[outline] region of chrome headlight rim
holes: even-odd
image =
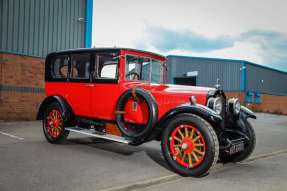
[[[241,110],[241,104],[238,98],[232,98],[228,100],[228,108],[229,112],[236,116],[238,116]]]
[[[222,97],[218,97],[214,98],[209,98],[207,103],[207,107],[208,107],[213,110],[216,114],[220,115],[222,113],[223,109],[223,102]]]
[[[220,115],[222,113],[223,107],[223,102],[221,98],[222,97],[216,97],[214,101],[213,108],[216,113]]]

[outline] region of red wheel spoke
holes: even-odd
[[[196,142],[200,137],[201,136],[198,136],[192,140],[194,141],[192,142]]]
[[[181,129],[178,129],[178,132],[182,139],[184,138],[184,136],[181,131]]]
[[[199,161],[199,159],[195,153],[193,152],[191,153],[195,160],[198,161]]]
[[[192,167],[193,166],[191,154],[189,152],[188,156],[189,162],[189,167]]]
[[[205,145],[201,143],[197,143],[193,145],[196,147],[203,147]]]
[[[189,133],[188,132],[188,128],[185,127],[185,137],[187,137]]]
[[[195,148],[194,151],[195,152],[201,155],[205,154],[203,152],[198,150],[198,149]]]
[[[179,142],[181,143],[183,141],[181,139],[175,136],[173,138]]]
[[[193,140],[193,138],[194,132],[192,128],[190,136]]]

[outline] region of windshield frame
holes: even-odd
[[[164,67],[165,61],[155,58],[151,56],[143,55],[134,54],[130,53],[128,53],[124,55],[124,61],[125,59],[124,66],[124,80],[127,81],[139,81],[143,82],[154,83],[159,84],[164,83],[164,74],[165,66]],[[150,63],[149,74],[149,80],[137,79],[127,79],[126,76],[126,69],[128,62],[127,57],[130,56],[146,59],[149,59]],[[153,82],[151,81],[152,77],[152,68],[153,60],[157,62],[160,66],[160,80],[157,82]],[[141,64],[140,69],[140,78],[142,78],[143,68],[143,64]]]

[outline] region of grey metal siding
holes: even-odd
[[[215,87],[214,86],[219,78],[223,90],[228,91],[240,91],[240,66],[241,68],[240,62],[236,61],[221,60],[215,59],[208,59],[192,57],[168,56],[169,75],[167,75],[167,79],[170,83],[174,77],[183,77],[187,72],[194,71],[198,71],[197,86]]]
[[[41,57],[45,57],[50,52],[59,50],[84,47],[85,23],[86,0],[0,0],[1,20],[0,26],[1,30],[0,36],[1,44],[1,52],[7,52],[27,55]],[[79,18],[84,18],[80,22]]]
[[[247,64],[247,91],[254,92],[272,94],[283,95],[287,95],[287,74],[285,73],[272,70],[258,66]]]

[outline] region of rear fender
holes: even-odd
[[[74,114],[70,106],[69,105],[62,96],[49,96],[48,98],[47,96],[41,104],[39,108],[39,109],[36,120],[42,120],[44,115],[45,110],[47,109],[48,105],[54,102],[56,102],[60,105],[63,112],[62,113],[64,119],[66,123],[71,121],[73,118]]]

